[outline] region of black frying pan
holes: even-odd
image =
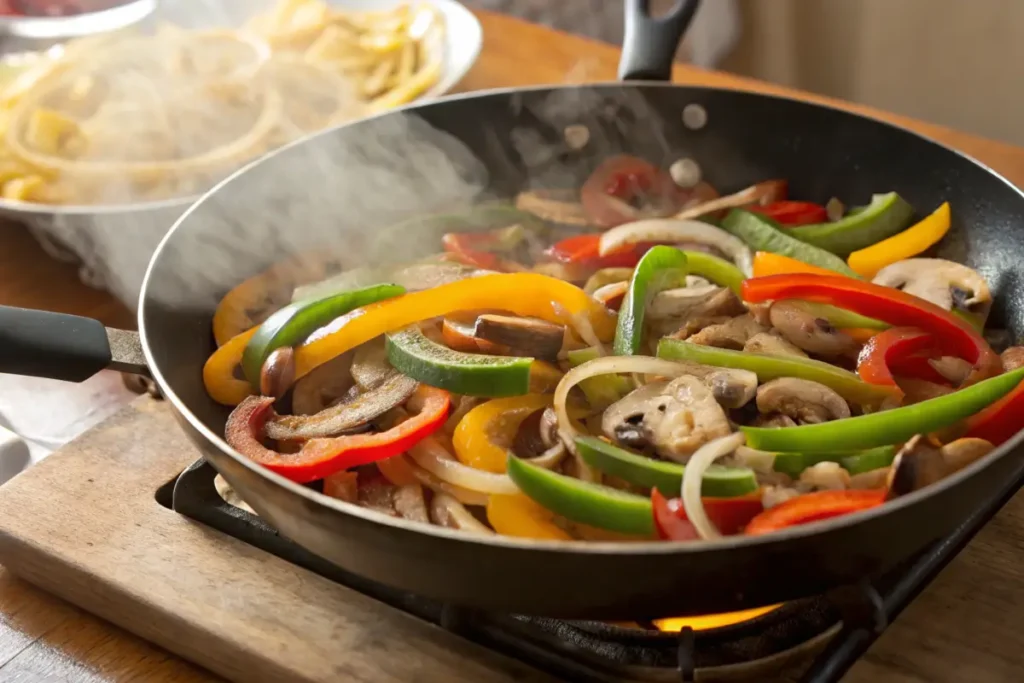
[[[477,537],[391,518],[326,497],[266,471],[233,452],[221,438],[226,411],[206,397],[199,370],[213,349],[209,323],[217,301],[232,286],[296,250],[332,251],[351,264],[408,258],[422,241],[437,249],[435,238],[407,226],[399,236],[378,229],[414,212],[436,208],[456,177],[479,183],[483,194],[506,197],[526,187],[577,186],[608,154],[626,152],[664,165],[684,155],[699,161],[712,185],[729,192],[767,178],[788,178],[793,196],[824,202],[834,194],[851,203],[867,200],[871,193],[895,190],[922,210],[949,200],[956,220],[938,255],[971,265],[989,280],[998,302],[993,317],[1017,336],[1024,332],[1024,287],[1018,274],[1024,255],[1024,195],[978,162],[909,131],[832,108],[774,96],[649,82],[581,87],[517,89],[450,98],[330,130],[281,150],[239,172],[204,197],[173,227],[153,258],[143,290],[138,323],[145,362],[200,451],[256,511],[287,536],[341,567],[402,589],[471,606],[561,617],[630,618],[736,610],[819,593],[877,572],[941,537],[988,497],[1024,475],[1020,436],[949,479],[874,510],[756,538],[733,537],[710,543],[565,543]],[[79,380],[111,362],[106,333],[96,321],[0,308],[0,370]],[[642,16],[646,3],[636,0],[630,6],[623,77],[668,78],[670,57],[697,2],[684,2],[670,18],[658,22]],[[436,142],[440,130],[466,156],[456,165],[443,163],[409,140]],[[560,147],[565,126],[584,123],[591,132],[591,142],[579,153]],[[707,126],[694,131],[681,124],[681,110],[696,103],[708,112]],[[132,368],[132,342],[120,333],[114,356],[120,368]],[[386,179],[404,169],[406,181]]]

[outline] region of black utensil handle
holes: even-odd
[[[112,364],[112,353],[106,329],[99,321],[79,316],[11,307],[0,306],[0,373],[6,373],[80,382]]]
[[[700,4],[700,0],[677,0],[675,6],[664,16],[655,19],[650,13],[650,0],[625,0],[625,32],[623,49],[618,72],[619,80],[650,80],[667,81],[671,80],[672,65],[682,37],[692,20]]]

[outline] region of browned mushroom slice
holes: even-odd
[[[781,337],[770,333],[758,333],[749,338],[744,345],[742,350],[747,352],[778,356],[793,356],[807,358],[807,354],[793,344]]]
[[[321,411],[346,397],[354,385],[351,370],[354,353],[349,351],[316,368],[295,383],[292,396],[292,411],[298,415],[312,415]]]
[[[508,346],[514,354],[548,360],[556,360],[565,336],[565,327],[539,319],[491,314],[484,314],[477,318],[474,333],[476,337],[498,344]]]
[[[781,414],[805,424],[812,424],[850,417],[850,409],[845,400],[829,387],[809,380],[787,377],[772,380],[759,387],[757,391],[757,407],[763,414]]]
[[[607,409],[602,418],[601,427],[604,434],[625,446],[642,450],[653,451],[665,458],[684,462],[704,443],[731,433],[729,421],[709,388],[699,378],[685,375],[669,382],[653,382],[637,389]]]
[[[960,310],[985,318],[991,308],[992,300],[990,290],[984,278],[968,266],[948,260],[931,258],[913,258],[894,263],[880,270],[873,279],[873,283],[896,288],[929,301],[947,310]]]
[[[942,396],[952,393],[953,389],[943,385],[920,379],[901,376],[895,378],[899,388],[904,392],[903,404],[907,405]]]
[[[409,520],[430,524],[423,488],[418,484],[411,484],[398,487],[394,495],[394,504],[396,513],[401,517]]]
[[[647,309],[649,315],[652,319],[675,318],[688,319],[694,317],[729,316],[741,315],[745,310],[743,305],[730,289],[710,285],[697,285],[666,290],[656,294]]]
[[[1005,350],[1001,355],[1001,359],[1004,372],[1008,372],[1024,366],[1024,346],[1014,346]]]
[[[769,312],[771,323],[785,339],[806,352],[830,358],[848,357],[856,355],[860,346],[853,338],[833,327],[827,319],[817,317],[798,301],[784,300],[773,303]]]
[[[380,385],[393,374],[394,370],[388,361],[385,342],[383,336],[356,347],[351,365],[351,375],[358,386],[364,390],[370,390]]]
[[[407,401],[418,385],[416,381],[393,370],[391,377],[379,386],[358,396],[352,400],[329,407],[313,415],[292,415],[278,416],[268,421],[265,427],[265,433],[271,439],[288,441],[331,437],[361,429],[372,420]]]
[[[707,327],[688,339],[692,343],[741,351],[749,339],[756,335],[767,332],[766,328],[755,321],[752,316],[748,314],[736,317],[724,323]]]
[[[981,458],[993,449],[992,444],[986,440],[974,438],[960,438],[941,447],[923,435],[916,435],[904,445],[895,458],[892,468],[889,485],[889,498],[900,496],[925,487],[941,480]]]
[[[260,393],[265,396],[280,398],[288,391],[295,379],[295,370],[294,351],[292,347],[279,347],[268,355],[261,369],[259,381],[260,385]]]
[[[954,385],[959,386],[966,380],[973,368],[972,364],[962,359],[950,356],[945,356],[940,358],[930,360],[929,362],[937,372]]]

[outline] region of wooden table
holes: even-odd
[[[145,680],[151,683],[213,681],[217,678],[22,582],[0,569],[0,679],[28,683],[36,681],[116,681]],[[614,80],[619,51],[613,47],[565,35],[505,17],[478,12],[486,36],[482,58],[460,86],[464,90],[513,86]],[[0,418],[39,438],[36,454],[71,438],[115,410],[131,397],[114,373],[102,373],[85,385],[71,386],[60,383],[0,376]],[[95,317],[112,326],[133,326],[132,316],[120,303],[79,283],[75,267],[51,261],[22,228],[0,224],[0,304],[54,310]],[[977,157],[1018,185],[1024,185],[1024,149],[853,105],[843,105],[914,129]],[[899,648],[890,643],[858,665],[850,679],[911,682],[935,680],[921,669],[958,673],[951,679],[987,683],[973,674],[971,661],[911,662],[900,659]],[[921,613],[939,629],[964,629],[967,623],[990,622],[986,614],[1007,610],[1024,615],[1017,597],[1002,604],[975,605],[971,594],[950,595],[939,586],[927,591],[911,609],[917,622]],[[680,65],[674,71],[675,82],[787,93],[786,89],[719,73],[707,72]],[[1005,660],[1005,672],[1024,670],[1021,652],[999,652],[997,624],[977,624],[984,636],[984,649],[978,656]],[[1022,518],[1024,499],[1019,498],[990,526],[1019,539],[1017,546],[1024,549],[1024,524],[1006,522]],[[1004,570],[978,574],[1008,592],[1012,591],[1018,558],[993,558],[993,565],[1003,565]],[[948,575],[980,570],[977,558],[960,558],[945,572],[941,584]],[[1024,616],[1018,617],[1017,628],[1024,627]],[[885,638],[909,637],[890,633]],[[1003,627],[1012,624],[1004,614]]]

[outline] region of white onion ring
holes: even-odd
[[[765,474],[774,473],[775,452],[757,450],[746,446],[740,446],[735,451],[736,459],[745,467],[747,467],[757,473]]]
[[[415,478],[424,486],[437,493],[446,493],[465,505],[483,506],[487,504],[487,495],[448,483],[424,469],[403,454],[393,457],[403,458]]]
[[[444,493],[438,493],[433,498],[431,505],[431,511],[434,517],[438,516],[435,510],[440,509],[454,520],[458,526],[458,530],[485,535],[495,535],[494,531],[482,523],[471,513],[467,510],[465,506],[453,497]]]
[[[719,539],[722,535],[709,518],[704,508],[701,496],[702,478],[706,470],[717,459],[733,452],[745,442],[745,436],[741,431],[727,436],[718,438],[702,446],[692,455],[685,468],[681,488],[681,496],[687,518],[702,540]]]
[[[427,436],[408,451],[409,457],[420,467],[440,480],[457,487],[470,491],[487,494],[512,495],[519,493],[519,489],[508,475],[490,472],[467,466],[459,461],[435,438]],[[525,461],[546,469],[550,469],[559,463],[566,453],[563,444],[558,444],[541,455]]]
[[[604,256],[628,245],[645,242],[696,242],[714,247],[728,256],[747,277],[752,275],[753,254],[750,249],[743,241],[726,231],[701,221],[674,218],[670,219],[648,219],[623,224],[609,230],[602,234],[599,244],[599,255]]]

